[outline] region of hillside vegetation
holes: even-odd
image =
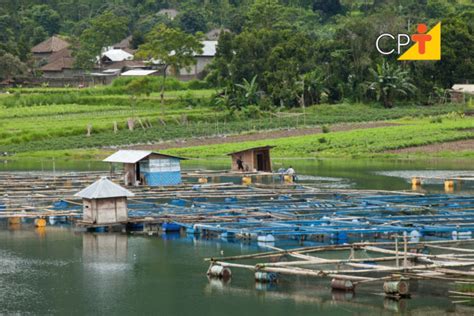
[[[325,126],[329,131],[332,124],[347,122],[361,122],[391,120],[407,117],[427,118],[436,121],[438,115],[460,115],[473,110],[467,105],[448,104],[429,106],[402,105],[390,109],[374,104],[358,104],[316,105],[305,108],[282,109],[265,111],[230,111],[212,103],[212,96],[216,93],[213,89],[193,90],[176,90],[168,92],[164,108],[160,106],[159,94],[153,93],[148,96],[132,96],[124,94],[110,94],[106,88],[91,88],[89,89],[13,89],[9,95],[0,95],[0,151],[12,155],[18,153],[51,150],[58,150],[154,143],[161,141],[202,137],[212,137],[269,130],[302,128],[312,126]],[[332,148],[331,133],[324,136],[328,142],[318,141],[304,150],[317,152],[321,147],[326,151]],[[427,124],[427,128],[442,133],[451,126],[444,121],[439,124]],[[447,139],[466,137],[470,134],[456,133],[448,134]],[[298,155],[303,152],[294,148],[295,152],[285,151],[287,156]],[[379,142],[370,138],[379,136],[368,131],[369,142]],[[410,126],[415,123],[410,122],[406,127],[405,135],[411,133]],[[472,121],[465,119],[455,123],[469,125]],[[425,142],[441,141],[441,138],[423,140]],[[129,120],[134,122],[133,130],[128,127]],[[205,150],[204,156],[215,153]],[[417,121],[416,125],[423,125],[423,121]],[[427,135],[421,134],[420,139]]]

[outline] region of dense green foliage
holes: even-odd
[[[230,1],[226,0],[210,1],[188,0],[183,1],[165,0],[158,1],[142,0],[127,1],[121,0],[55,0],[51,1],[23,0],[7,2],[0,7],[0,56],[17,56],[19,60],[14,60],[21,70],[26,68],[18,62],[30,63],[29,48],[53,34],[60,34],[70,38],[76,45],[76,66],[89,69],[101,48],[118,41],[129,34],[133,34],[133,46],[149,53],[159,25],[164,29],[180,35],[180,30],[189,33],[205,32],[213,28],[227,28],[232,32],[220,37],[217,57],[209,72],[208,81],[217,86],[226,88],[217,101],[231,108],[239,108],[254,105],[265,108],[274,105],[292,107],[328,101],[332,103],[346,101],[369,101],[378,99],[386,105],[406,99],[413,99],[418,102],[428,102],[441,89],[449,88],[452,84],[472,80],[474,75],[474,63],[472,59],[474,48],[474,6],[470,0],[374,0],[370,1],[326,0],[306,0],[288,1],[282,0]],[[383,56],[376,51],[374,41],[381,32],[413,34],[417,23],[433,25],[439,21],[443,22],[442,60],[435,62],[400,62],[406,80],[413,81],[418,89],[415,93],[395,93],[392,100],[383,99],[383,95],[372,93],[367,84],[373,77],[370,71],[384,63],[395,63],[396,56]],[[254,79],[258,98],[248,99],[237,85]],[[175,9],[179,12],[176,18],[157,13],[163,9]],[[23,71],[1,73],[2,79],[20,75]],[[192,39],[181,37],[187,41]]]
[[[127,24],[129,20],[127,17],[117,16],[111,12],[109,11],[90,20],[90,24],[81,34],[78,41],[74,47],[76,60],[75,61],[76,67],[84,69],[92,69],[96,62],[96,58],[102,51],[103,47],[107,47],[121,40],[128,35],[128,28]]]
[[[194,54],[202,54],[202,45],[197,37],[176,29],[170,28],[164,24],[160,24],[151,30],[146,36],[146,42],[139,47],[136,57],[146,60],[152,60],[159,61],[163,66],[163,80],[160,91],[161,103],[164,103],[164,94],[167,74],[169,66],[175,72],[179,72],[182,68],[186,69],[195,63]]]
[[[296,9],[277,1],[257,1],[249,9],[242,33],[222,36],[219,42],[218,55],[208,79],[219,84],[224,83],[227,92],[226,101],[230,106],[252,104],[254,100],[242,100],[240,92],[236,85],[257,76],[256,86],[262,93],[257,103],[266,106],[269,98],[275,105],[296,106],[313,104],[325,99],[333,103],[345,100],[358,101],[378,100],[388,107],[395,102],[409,99],[422,103],[432,102],[436,90],[450,88],[453,83],[461,83],[474,79],[474,64],[472,58],[474,43],[473,6],[463,1],[382,1],[345,3],[341,6],[335,1],[313,1],[315,11]],[[414,62],[397,62],[396,55],[384,56],[375,49],[375,39],[382,33],[387,32],[392,34],[405,33],[411,34],[416,32],[416,23],[436,24],[440,20],[443,26],[442,49],[442,61]],[[386,88],[394,83],[398,86],[384,93],[385,89],[370,84],[379,79],[383,79]],[[386,70],[384,74],[374,75],[371,69]],[[396,74],[396,81],[389,83],[386,79],[392,74]],[[413,12],[417,12],[417,19],[413,20]]]

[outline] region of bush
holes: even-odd
[[[322,128],[322,132],[325,133],[329,133],[330,131],[329,126],[327,125],[323,125]]]
[[[187,83],[187,88],[193,90],[198,90],[211,88],[211,86],[206,81],[200,80],[192,80]]]
[[[435,123],[442,123],[442,118],[440,117],[435,117],[430,119],[430,123],[434,124]]]
[[[327,143],[327,139],[324,137],[322,137],[318,139],[318,141],[320,144]]]

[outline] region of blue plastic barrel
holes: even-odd
[[[58,210],[62,210],[66,209],[69,205],[69,203],[65,201],[61,200],[59,201],[57,201],[53,203],[53,209]]]
[[[181,227],[181,225],[174,223],[163,223],[162,226],[162,230],[166,232],[173,232],[180,231]]]
[[[170,204],[176,206],[184,207],[186,205],[187,201],[182,199],[175,199],[171,200]]]

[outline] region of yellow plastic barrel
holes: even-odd
[[[35,219],[34,223],[36,227],[45,227],[46,225],[46,220],[42,218],[38,218],[40,219]]]
[[[19,217],[9,217],[8,220],[9,225],[19,225],[21,222],[21,218]]]
[[[208,183],[208,179],[205,177],[201,177],[198,179],[198,183],[203,184],[204,184]]]
[[[284,182],[287,183],[293,183],[293,176],[291,175],[284,175]]]
[[[248,176],[244,176],[242,179],[242,184],[246,185],[250,185],[252,182],[252,178]]]
[[[412,186],[420,186],[421,184],[421,179],[416,177],[413,177],[412,180]]]
[[[454,186],[454,181],[450,180],[445,180],[444,184],[445,192],[453,192]]]

